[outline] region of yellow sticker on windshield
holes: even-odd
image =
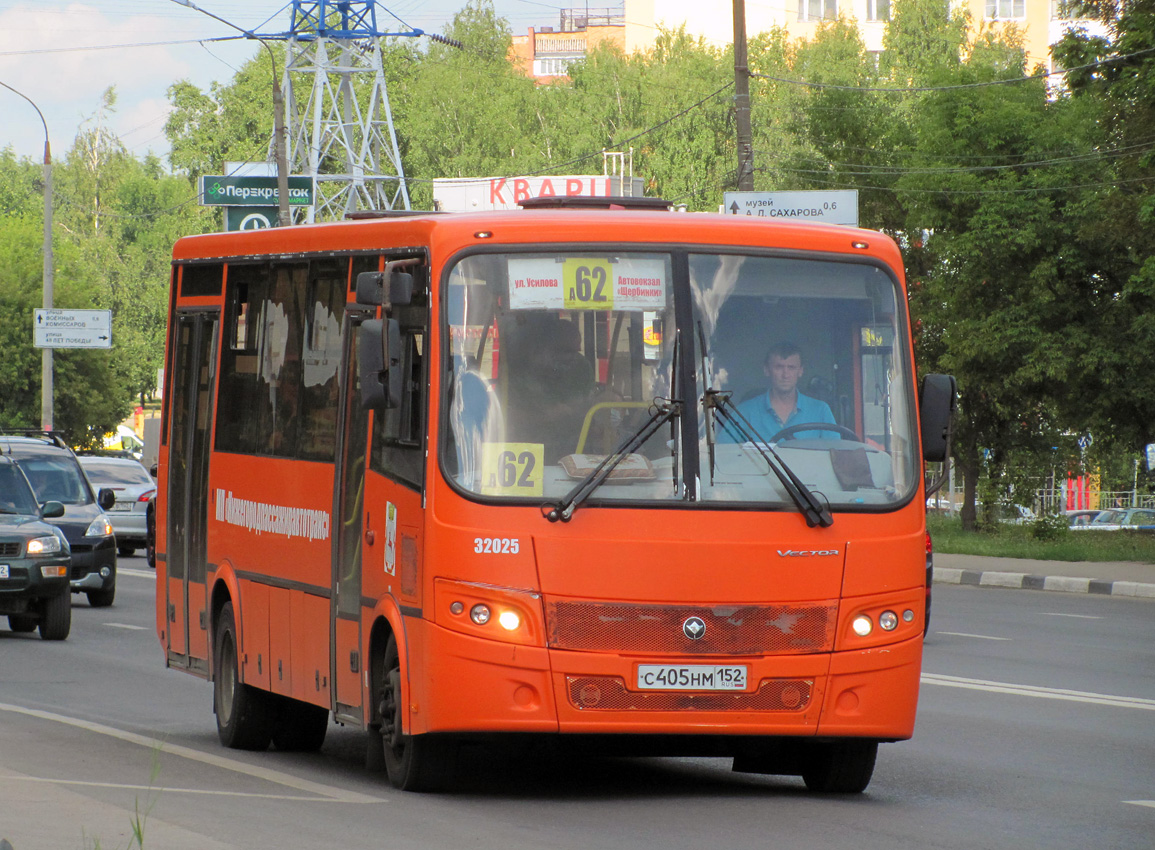
[[[567,258],[563,266],[563,280],[564,308],[569,309],[584,309],[607,310],[613,309],[614,301],[615,278],[611,264],[607,259],[595,258]]]
[[[544,444],[495,442],[482,444],[482,466],[481,493],[485,495],[530,496],[541,496],[543,492]]]

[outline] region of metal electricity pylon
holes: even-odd
[[[387,210],[411,208],[390,107],[379,41],[384,36],[424,36],[421,30],[391,33],[379,31],[376,22],[376,3],[371,0],[293,0],[291,30],[273,38],[283,38],[287,46],[283,88],[287,105],[286,129],[291,173],[315,178],[315,206],[307,212],[307,221],[340,219],[359,209]]]

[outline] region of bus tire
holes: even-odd
[[[382,660],[380,694],[381,736],[385,766],[390,783],[398,789],[416,792],[437,791],[447,783],[449,770],[450,744],[445,738],[430,734],[411,736],[403,733],[402,673],[396,639],[390,634]]]
[[[808,789],[813,792],[854,794],[863,792],[869,784],[875,767],[878,745],[876,741],[848,739],[829,743],[815,744],[810,752],[806,753],[802,777]]]
[[[42,640],[51,641],[65,640],[70,634],[72,606],[71,594],[68,590],[55,596],[44,600],[39,625],[39,633]]]
[[[278,702],[271,738],[276,749],[281,751],[314,752],[320,749],[324,742],[328,728],[329,714],[327,709],[308,703],[282,697]]]
[[[218,615],[214,639],[214,703],[219,739],[223,745],[230,748],[259,751],[267,749],[272,735],[269,706],[270,701],[267,693],[240,682],[236,625],[232,602],[226,602]]]

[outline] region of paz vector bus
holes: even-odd
[[[231,748],[318,750],[332,721],[366,731],[368,758],[400,789],[431,790],[450,780],[460,745],[478,740],[499,748],[534,736],[628,753],[730,757],[737,771],[801,776],[812,791],[861,792],[871,780],[878,744],[910,738],[915,722],[927,597],[924,462],[944,459],[955,388],[949,376],[928,375],[917,385],[900,252],[885,234],[846,227],[672,212],[651,198],[474,214],[361,214],[351,221],[181,238],[174,246],[157,509],[157,627],[168,665],[211,680],[219,738]]]

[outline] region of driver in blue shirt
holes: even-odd
[[[804,372],[800,348],[794,342],[780,342],[770,349],[764,362],[764,370],[770,385],[767,391],[739,404],[738,409],[764,440],[772,440],[779,431],[792,425],[804,423],[824,423],[834,425],[835,420],[829,405],[822,401],[805,395],[796,388]],[[840,439],[835,430],[805,430],[794,433],[793,438]],[[733,441],[737,438],[723,427],[718,438],[723,441]]]

